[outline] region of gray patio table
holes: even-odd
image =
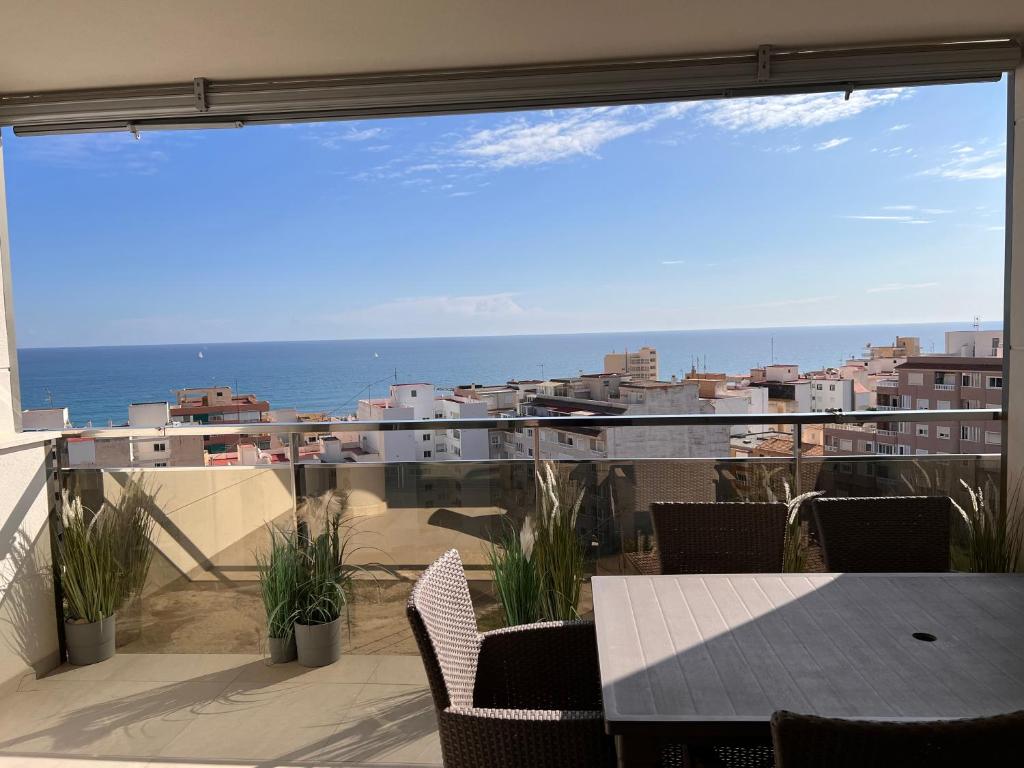
[[[593,597],[607,733],[615,736],[620,766],[655,766],[661,743],[722,744],[769,743],[769,717],[780,709],[838,717],[890,720],[978,717],[1024,709],[1024,575],[950,574],[768,574],[593,577]]]

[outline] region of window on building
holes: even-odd
[[[533,450],[531,447],[527,452],[529,457],[533,457]]]
[[[928,455],[928,451],[924,449],[916,449],[915,452],[916,455]]]
[[[159,442],[153,444],[153,452],[164,452],[168,449],[166,443]]]
[[[914,373],[907,373],[907,381],[908,385],[919,386],[923,385],[923,373],[918,372]]]
[[[930,426],[927,424],[916,424],[916,436],[921,437],[929,437],[930,431]]]
[[[940,400],[936,402],[936,410],[951,410],[951,402],[944,400]]]
[[[432,454],[433,453],[429,450],[425,450],[424,452],[423,450],[423,458],[431,458]]]
[[[829,388],[830,390],[834,392],[836,388],[834,384],[831,384]]]
[[[976,372],[972,373],[963,373],[961,377],[961,385],[967,387],[981,388],[981,374]]]
[[[874,453],[875,449],[874,443],[870,441],[867,441],[862,444],[863,446],[863,451],[866,453]]]
[[[155,462],[153,467],[166,467],[168,466],[166,462]]]
[[[895,446],[891,444],[879,443],[877,446],[877,454],[882,455],[895,455]]]
[[[951,436],[951,427],[937,426],[936,429],[936,438],[941,439],[948,440]]]
[[[423,441],[429,441],[431,438],[432,437],[428,434],[424,434],[422,437]]]
[[[962,440],[973,442],[980,442],[981,438],[981,427],[962,425],[960,431],[960,436]]]
[[[848,439],[839,439],[839,449],[846,451],[853,451],[853,441]]]
[[[410,397],[417,397],[417,390],[411,390],[410,395]]]
[[[901,445],[897,445],[897,455],[910,455],[912,451],[911,450],[910,446],[899,444]]]
[[[1001,389],[1003,385],[1003,381],[1002,376],[988,376],[986,380],[986,387],[990,389]]]
[[[925,410],[929,409],[930,403],[928,399],[924,398],[920,398],[917,400],[916,409],[919,410]]]
[[[985,443],[989,445],[1001,445],[1001,433],[997,431],[985,431]]]

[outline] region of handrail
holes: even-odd
[[[747,425],[836,425],[884,422],[922,422],[999,421],[1004,418],[1001,408],[975,409],[877,411],[830,411],[810,413],[712,414],[526,417],[373,421],[286,422],[253,422],[242,424],[184,424],[159,427],[116,427],[67,429],[62,432],[62,438],[97,438],[104,439],[201,435],[258,435],[299,433],[329,435],[358,432],[421,431],[463,429],[489,429],[511,431],[518,428],[575,428],[736,426]]]

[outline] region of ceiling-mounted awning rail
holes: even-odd
[[[848,92],[870,88],[997,80],[1021,61],[1021,47],[1011,39],[862,48],[810,50],[780,50],[767,46],[739,55],[655,59],[441,71],[228,81],[202,76],[188,83],[44,93],[0,95],[0,125],[12,125],[17,135],[110,131],[234,127],[253,124],[623,104],[827,91]]]

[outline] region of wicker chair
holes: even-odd
[[[777,768],[963,768],[969,766],[1007,766],[1019,763],[1024,752],[1024,712],[974,719],[946,721],[898,723],[832,719],[780,711],[773,716],[771,724]]]
[[[952,504],[948,497],[923,497],[908,497],[815,498],[812,505],[826,570],[836,572],[948,572],[950,565],[950,524]]]
[[[651,508],[661,574],[747,573],[781,572],[783,565],[787,506],[780,503],[734,502],[657,502]]]
[[[781,572],[783,567],[787,505],[779,503],[720,502],[659,502],[651,505],[660,572],[664,574],[685,574]],[[667,745],[662,750],[661,761],[662,767],[743,768],[767,768],[773,764],[771,746],[738,746],[690,747],[682,745]]]
[[[591,622],[548,622],[479,633],[459,553],[451,549],[426,569],[414,587],[407,606],[407,614],[423,660],[436,709],[444,763],[449,768],[522,768],[615,765],[614,742],[605,734],[595,632]]]

